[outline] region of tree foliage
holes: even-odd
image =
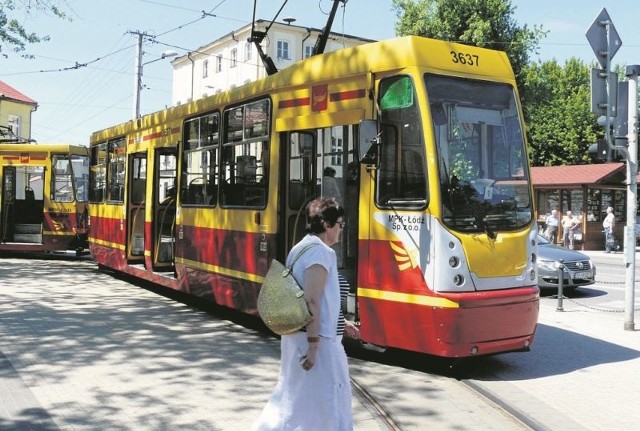
[[[49,36],[42,36],[28,30],[22,24],[23,20],[35,13],[41,13],[48,14],[63,19],[70,19],[68,15],[63,9],[62,5],[66,5],[66,0],[0,0],[0,54],[7,58],[7,51],[19,52],[23,52],[28,44],[38,43],[49,40]]]
[[[518,26],[513,17],[514,10],[510,0],[393,0],[393,6],[397,14],[396,31],[398,35],[417,35],[452,41],[505,51],[510,59],[516,78],[524,112],[527,138],[530,144],[530,155],[533,166],[543,166],[592,163],[594,157],[588,153],[588,149],[603,133],[590,109],[590,66],[575,58],[570,59],[563,66],[554,61],[530,63],[530,54],[536,50],[541,39],[546,33],[539,27]]]
[[[545,34],[541,27],[518,26],[513,17],[514,9],[509,0],[393,0],[392,4],[398,18],[395,29],[398,35],[415,35],[434,38],[505,51],[510,60],[520,88],[521,69],[529,62],[529,54],[536,50],[540,40]]]
[[[604,132],[597,124],[595,115],[591,112],[590,97],[590,66],[576,58],[570,58],[562,67],[555,60],[533,63],[523,70],[523,76],[526,98],[522,99],[527,128],[527,135],[531,148],[531,158],[533,166],[571,165],[592,163],[592,157],[588,152],[588,147],[595,142]]]

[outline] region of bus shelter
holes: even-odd
[[[613,232],[622,245],[624,228],[626,221],[626,168],[623,162],[599,164],[540,167],[531,168],[534,196],[537,206],[537,219],[541,233],[546,229],[546,219],[554,208],[559,212],[560,222],[569,210],[576,216],[580,224],[575,230],[573,247],[579,250],[604,250],[605,242],[602,224],[608,207],[612,207],[615,215],[616,223]],[[562,245],[563,231],[560,223],[556,243]]]

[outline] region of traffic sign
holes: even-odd
[[[622,44],[621,40],[606,9],[607,8],[603,8],[588,30],[586,36],[602,68],[607,68],[607,52],[609,56],[609,60],[611,60]],[[607,27],[609,34],[609,38],[607,38]]]
[[[597,115],[616,117],[617,113],[618,80],[618,76],[616,72],[610,72],[607,74],[604,70],[596,68],[591,68],[591,111]],[[609,103],[611,107],[607,113],[607,107]]]

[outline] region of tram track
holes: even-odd
[[[387,431],[402,431],[403,429],[400,425],[385,408],[358,380],[351,376],[350,378],[354,394],[360,401],[364,407],[374,418],[378,424],[384,426]]]
[[[477,396],[485,399],[487,403],[509,417],[521,426],[523,430],[547,431],[549,429],[544,426],[519,409],[504,400],[480,384],[470,379],[462,379],[457,381],[464,387],[471,391]]]
[[[354,398],[367,413],[369,422],[376,425],[364,428],[368,431],[377,430],[390,431],[435,428],[442,430],[502,429],[511,431],[524,430],[545,431],[549,429],[500,394],[496,393],[476,379],[467,377],[467,372],[475,373],[476,366],[485,367],[472,361],[480,358],[467,358],[455,361],[404,352],[394,351],[369,355],[367,351],[359,355],[351,350],[350,359],[352,390]],[[509,381],[503,383],[508,386]]]

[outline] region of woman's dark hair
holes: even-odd
[[[307,221],[306,230],[307,232],[316,234],[324,232],[326,230],[322,222],[325,221],[332,227],[336,225],[337,219],[345,215],[344,208],[333,198],[329,198],[321,197],[310,202],[307,207]]]

